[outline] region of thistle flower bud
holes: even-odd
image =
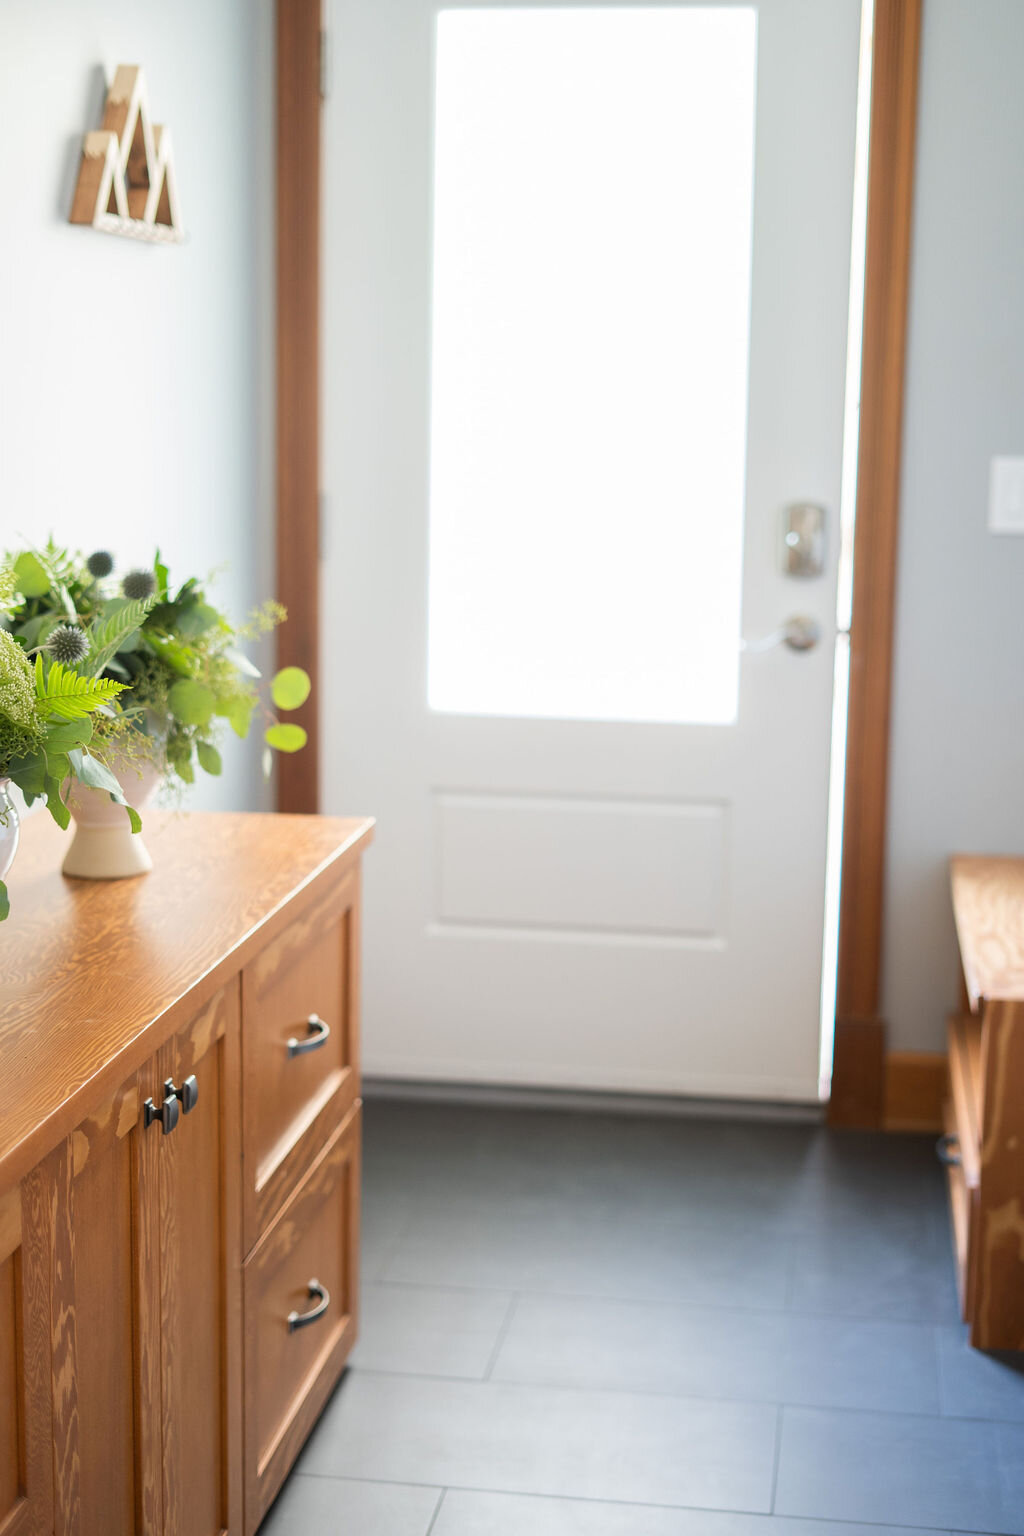
[[[127,573],[122,582],[122,590],[125,597],[134,600],[144,600],[153,594],[156,588],[155,577],[151,571],[144,569],[136,569]]]
[[[56,627],[51,633],[46,643],[46,648],[51,658],[65,666],[73,666],[82,660],[88,652],[90,643],[87,635],[82,629],[70,624],[63,624]]]
[[[114,568],[114,559],[108,551],[102,550],[97,550],[90,555],[86,561],[87,569],[94,578],[102,578],[110,575]]]

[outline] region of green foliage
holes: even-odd
[[[0,628],[0,777],[9,777],[10,762],[38,750],[45,728],[39,716],[32,670],[22,650],[7,632]]]
[[[6,920],[10,912],[10,903],[7,888],[3,881],[0,881],[0,922]]]
[[[124,690],[125,685],[115,680],[85,678],[55,660],[44,670],[43,656],[37,652],[36,659],[35,681],[38,711],[43,720],[56,716],[69,721],[78,720],[109,704]]]
[[[191,577],[176,588],[159,550],[150,569],[128,573],[126,586],[107,558],[84,559],[50,542],[43,548],[18,551],[11,561],[9,625],[13,642],[24,656],[36,655],[60,623],[78,625],[89,638],[89,653],[71,666],[37,662],[44,684],[33,704],[37,735],[14,743],[24,756],[23,775],[36,794],[51,792],[37,786],[53,779],[37,729],[91,719],[93,754],[85,752],[87,742],[69,738],[51,746],[54,766],[94,774],[89,762],[115,749],[119,759],[141,755],[161,765],[167,783],[192,783],[197,765],[211,775],[223,771],[217,736],[227,727],[244,739],[259,709],[266,741],[285,751],[299,750],[306,737],[297,727],[282,727],[263,705],[256,687],[261,674],[239,644],[270,633],[286,616],[282,606],[270,600],[252,612],[243,626],[235,626],[208,598],[202,581]],[[277,709],[296,709],[309,696],[309,678],[298,668],[286,668],[276,675],[269,692]],[[121,595],[131,589],[136,601]],[[0,582],[0,604],[6,589]]]
[[[276,708],[288,711],[294,710],[302,706],[308,698],[311,691],[311,681],[307,672],[302,668],[295,666],[289,666],[277,672],[271,683],[271,695]]]
[[[26,551],[19,555],[14,563],[14,573],[17,584],[24,596],[29,598],[42,596],[50,590],[51,579],[42,563],[34,553]]]
[[[16,577],[12,565],[0,563],[0,617],[13,614],[23,599],[18,590]]]
[[[104,605],[90,626],[88,631],[91,649],[87,659],[87,670],[91,676],[99,677],[123,647],[133,638],[157,601],[155,594],[141,600],[114,600]]]
[[[200,765],[206,773],[212,776],[219,776],[222,772],[222,760],[219,752],[212,744],[206,741],[199,741],[197,745],[197,757]]]
[[[269,746],[279,751],[290,753],[301,750],[307,743],[307,733],[302,727],[292,724],[282,724],[278,723],[268,727],[264,734],[264,739]]]
[[[198,682],[183,678],[172,686],[168,695],[168,703],[171,713],[180,724],[187,726],[207,726],[212,719],[216,709],[216,697],[211,689]]]

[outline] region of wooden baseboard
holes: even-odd
[[[883,1122],[885,1090],[885,1025],[880,1018],[840,1018],[836,1021],[831,1092],[827,1120],[831,1127],[853,1129],[879,1129]]]
[[[941,1132],[943,1128],[943,1106],[947,1091],[947,1057],[944,1053],[891,1052],[886,1055],[883,1126],[888,1131]]]

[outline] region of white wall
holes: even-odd
[[[239,617],[270,591],[272,278],[271,218],[272,53],[270,0],[0,0],[0,85],[4,130],[0,143],[0,546],[48,535],[84,550],[106,546],[126,563],[149,561],[157,543],[170,562],[172,579],[224,568],[215,590],[224,607]],[[119,62],[144,65],[153,117],[171,128],[187,245],[155,248],[67,223],[84,130],[100,126],[106,83]],[[226,742],[225,777],[198,786],[192,803],[208,808],[240,808],[261,803],[258,743]]]
[[[1024,4],[1019,0],[925,0],[901,519],[885,934],[883,1006],[893,1049],[942,1049],[945,1014],[958,998],[955,941],[949,907],[947,861],[953,851],[1024,853],[1024,538],[990,535],[986,530],[988,466],[991,455],[1024,453]]]

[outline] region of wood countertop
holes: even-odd
[[[1024,1001],[1024,858],[956,855],[951,862],[952,897],[965,983],[972,1010],[977,1013],[982,1000]]]
[[[317,879],[341,876],[373,839],[371,819],[290,815],[150,812],[146,816],[144,836],[156,867],[149,875],[113,881],[87,881],[62,877],[59,867],[69,840],[45,815],[32,816],[23,823],[21,845],[8,878],[12,911],[0,930],[0,1193],[20,1179],[130,1075],[278,929],[292,919],[286,903]]]

